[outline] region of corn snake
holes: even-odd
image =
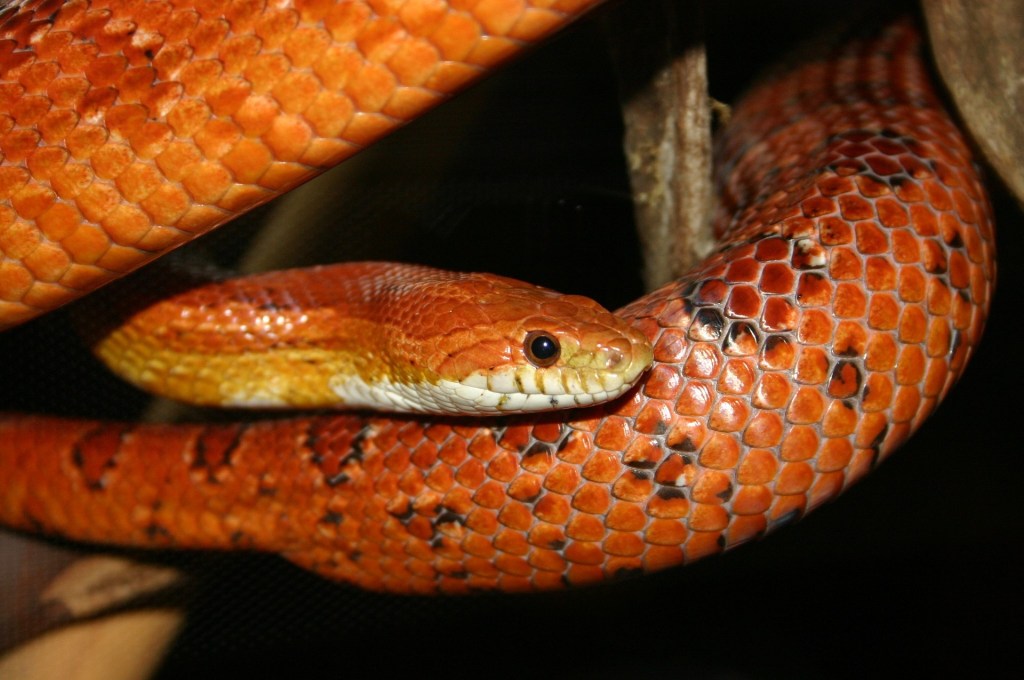
[[[413,590],[428,590],[439,584],[455,591],[465,587],[489,587],[492,581],[507,588],[561,586],[564,582],[583,582],[602,576],[606,572],[651,568],[717,551],[722,545],[732,545],[768,528],[771,522],[780,522],[836,491],[836,461],[857,461],[853,449],[859,449],[860,462],[854,462],[857,477],[868,465],[867,461],[882,453],[864,453],[873,447],[863,445],[872,443],[882,431],[876,428],[869,437],[868,430],[857,434],[862,445],[849,446],[855,439],[850,423],[844,422],[843,406],[835,406],[855,394],[868,398],[860,382],[875,377],[873,392],[877,401],[887,391],[901,413],[891,433],[882,434],[882,439],[900,440],[910,427],[903,424],[916,419],[913,398],[890,393],[900,391],[882,378],[862,375],[860,365],[840,358],[833,363],[819,356],[807,356],[806,363],[800,364],[807,372],[798,383],[802,385],[828,385],[829,409],[815,402],[814,389],[802,387],[795,391],[806,396],[789,401],[789,394],[780,397],[778,379],[756,380],[753,372],[767,368],[767,374],[798,364],[792,343],[785,340],[803,332],[802,345],[814,346],[813,338],[831,333],[831,325],[826,314],[821,314],[822,298],[829,298],[832,290],[813,275],[826,262],[834,261],[840,280],[856,280],[861,255],[874,270],[868,275],[882,282],[874,289],[883,291],[896,289],[895,273],[887,270],[878,242],[887,240],[865,223],[877,209],[880,218],[888,222],[886,229],[905,229],[906,224],[899,224],[899,209],[875,178],[860,179],[856,172],[865,169],[854,161],[837,167],[849,169],[859,178],[855,189],[851,181],[843,181],[841,172],[814,189],[823,195],[803,196],[810,204],[804,208],[801,201],[801,215],[787,215],[788,246],[778,244],[783,240],[764,237],[760,245],[748,244],[746,255],[735,255],[736,265],[719,263],[705,265],[719,275],[711,277],[711,285],[693,286],[687,295],[697,295],[696,309],[687,310],[676,296],[659,302],[652,297],[631,307],[638,312],[647,306],[640,316],[650,320],[655,306],[660,307],[659,313],[678,321],[683,318],[690,320],[688,337],[648,325],[650,334],[661,339],[661,361],[644,390],[620,412],[610,412],[602,425],[589,419],[569,428],[552,428],[549,423],[527,436],[526,425],[506,429],[499,438],[491,435],[491,444],[476,444],[490,451],[479,450],[464,462],[507,460],[506,452],[522,453],[520,464],[525,472],[505,481],[500,464],[493,464],[495,476],[491,480],[514,482],[516,478],[529,488],[516,491],[523,495],[504,518],[496,517],[489,520],[482,513],[470,522],[468,506],[461,505],[458,493],[446,500],[453,506],[434,511],[398,504],[388,509],[390,517],[403,518],[412,525],[413,536],[423,539],[428,534],[440,544],[434,547],[440,555],[433,568],[446,575],[430,586],[414,580]],[[911,152],[928,155],[889,128],[881,138],[862,138],[848,129],[849,137],[838,142],[846,151],[838,153],[854,160],[866,154],[881,167],[870,166],[878,176],[902,176],[900,172],[922,180],[926,190],[941,193],[941,187],[927,180],[927,168],[908,160],[912,167],[888,168],[878,156]],[[395,567],[386,558],[379,559],[381,573],[351,575],[349,567],[330,564],[331,556],[306,556],[307,566],[373,587],[404,588],[388,570],[394,568],[404,579],[410,567]],[[795,275],[777,264],[788,261],[797,263],[801,272],[798,295],[818,301],[804,305],[779,303],[780,297],[774,297],[762,312],[749,285],[743,286],[755,278],[767,285],[767,290],[777,296],[798,288]],[[855,324],[840,322],[845,350],[833,351],[835,357],[866,355],[869,331],[858,331]],[[956,261],[963,262],[955,275],[964,284],[964,267],[975,273],[968,275],[973,297],[987,300],[990,274],[974,268],[975,254]],[[946,248],[991,251],[985,240],[992,237],[985,233],[981,239],[975,234],[954,246],[952,235],[944,247],[936,242],[939,252],[926,249],[924,267],[933,269]],[[446,490],[457,490],[460,485],[480,491],[489,483],[471,469],[464,472],[464,479],[435,479],[433,483]],[[745,395],[758,391],[754,414],[741,398],[724,397],[711,408],[706,386],[715,382],[732,390],[729,394]],[[234,436],[242,436],[240,429],[217,431],[201,448],[212,451],[234,450]],[[330,469],[316,471],[322,478],[326,472],[334,473],[335,483],[343,486],[351,480],[336,475],[350,476],[346,466],[357,472],[362,460],[330,460]],[[830,449],[825,454],[808,454],[808,441],[814,439],[806,425],[820,421]],[[869,313],[875,315],[875,322],[890,330],[892,297],[880,292],[876,309],[873,305]],[[98,456],[87,467],[91,475],[101,475],[107,459],[102,441],[115,435],[87,428],[96,437]],[[780,451],[789,447],[778,464],[783,469],[770,473],[757,469],[773,465],[759,451],[779,445]],[[597,454],[618,449],[626,450],[627,465],[616,468],[607,456],[585,457],[592,446],[598,446]],[[867,299],[859,299],[853,286],[837,283],[837,288],[843,291],[841,303],[863,308],[866,315]],[[854,222],[860,221],[855,234],[843,224],[825,219],[836,212],[836,201],[825,200],[839,195],[840,213],[847,213]],[[312,523],[344,523],[344,514],[352,509],[342,511],[321,508],[319,512],[309,511],[320,518]],[[827,230],[832,240],[827,250],[810,238],[807,221]],[[972,338],[967,344],[971,346],[980,332],[980,318],[963,321],[961,316],[957,328]],[[307,442],[320,443],[319,424],[297,420]],[[471,567],[461,572],[446,561],[461,549],[474,557],[469,558]],[[428,435],[426,427],[417,436],[424,436],[442,449],[454,440],[443,433],[443,427]],[[960,180],[952,176],[963,170],[963,158],[958,151],[953,158],[943,155],[939,163],[957,165],[947,177],[954,185]],[[964,200],[959,193],[947,198],[943,215],[951,210],[963,214],[971,211],[967,203],[954,204]],[[500,557],[508,556],[495,571],[480,562],[488,560],[488,551],[499,545]],[[777,224],[779,215],[786,212],[779,205],[764,209],[777,211],[765,217],[751,210],[752,215],[767,224]],[[678,384],[683,375],[666,368],[674,361],[698,373],[684,375],[689,380],[686,387]],[[644,519],[640,526],[634,510],[645,498],[654,518]],[[716,509],[731,504],[747,509],[724,521]],[[777,485],[778,500],[764,504],[762,487]],[[935,386],[936,377],[925,391],[926,402],[946,389],[945,383]],[[802,128],[780,134],[785,140],[801,139],[812,131]],[[742,446],[754,446],[741,456],[732,450],[738,443],[733,433],[743,430]],[[698,352],[670,357],[672,352],[682,352],[687,339],[698,343]],[[908,72],[900,72],[913,87],[921,86],[912,63]],[[928,110],[927,97],[922,91],[911,90],[920,97],[909,106]],[[742,182],[730,193],[738,204],[748,200],[741,195],[747,185]],[[210,475],[225,474],[224,461],[211,461]],[[594,544],[605,544],[614,558],[601,557],[593,550]],[[878,199],[878,207],[866,214],[864,195]],[[602,496],[595,483],[614,484],[618,489]],[[969,194],[978,190],[970,178],[957,185]],[[473,537],[475,534],[494,537],[490,549]],[[730,272],[724,277],[741,292],[730,293],[721,280],[725,269]],[[914,299],[915,282],[905,283],[902,291]],[[890,190],[907,191],[912,182],[891,184]],[[893,237],[894,245],[906,253],[905,237]],[[871,361],[893,352],[888,347],[877,350]],[[522,503],[533,506],[532,518],[523,516]],[[908,37],[897,30],[890,39],[895,44]],[[630,531],[644,531],[644,541],[629,538]],[[759,329],[738,320],[760,318]],[[857,314],[838,311],[839,319],[860,318]],[[924,357],[906,359],[907,366],[924,363]],[[196,545],[204,545],[204,539],[216,543],[217,538],[195,537]],[[386,430],[374,430],[371,442],[377,436],[386,440]],[[796,323],[796,316],[806,306],[806,320]],[[749,176],[765,171],[757,166],[745,170]],[[342,438],[341,447],[354,451],[351,441]],[[849,246],[854,242],[867,250],[854,253]],[[609,559],[602,568],[595,568],[595,559]],[[604,528],[599,528],[593,517],[605,517]],[[688,470],[696,462],[703,468],[700,473]],[[907,321],[908,326],[921,326],[920,318]],[[769,416],[773,410],[786,413],[785,418]],[[415,563],[412,572],[418,576],[424,567]],[[756,369],[747,358],[760,355]],[[422,519],[429,516],[435,526],[427,528]],[[926,368],[911,368],[911,371],[932,375]],[[814,488],[807,480],[809,474],[820,483]],[[568,523],[565,533],[550,528]],[[266,549],[282,549],[276,545],[255,544]],[[809,471],[809,459],[822,468]],[[167,432],[167,447],[175,442],[171,433]],[[712,410],[701,413],[701,400]],[[355,424],[359,421],[341,417],[339,421]],[[864,347],[862,352],[850,352],[849,347]],[[659,400],[673,403],[668,411]],[[741,459],[751,468],[743,473]],[[942,346],[942,336],[930,340]],[[189,435],[198,443],[198,430]],[[825,253],[834,253],[834,260],[827,260]],[[149,532],[163,523],[154,521]],[[413,438],[408,432],[395,438]],[[947,339],[947,348],[958,344]],[[677,292],[688,287],[678,283]],[[755,511],[768,512],[768,519]],[[655,484],[660,485],[659,492],[652,491]],[[963,357],[954,360],[962,367]],[[705,415],[713,420],[699,422]],[[847,447],[834,442],[845,440]],[[722,351],[713,348],[721,342]],[[600,426],[609,426],[606,434]],[[954,285],[959,290],[968,285]],[[770,476],[762,480],[757,474]]]

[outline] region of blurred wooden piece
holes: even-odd
[[[0,658],[0,678],[16,680],[136,680],[150,677],[163,657],[168,641],[172,640],[181,626],[182,618],[180,611],[155,609],[125,612],[50,632],[22,645]]]
[[[0,540],[0,678],[13,680],[106,678],[134,680],[148,677],[162,658],[183,621],[184,611],[166,606],[166,601],[179,599],[187,584],[178,570],[161,565],[139,562],[120,556],[88,555],[77,550],[3,531]]]
[[[712,198],[711,161],[711,107],[707,85],[702,6],[699,2],[679,3],[675,0],[647,0],[641,9],[634,3],[623,3],[608,19],[614,25],[613,48],[622,94],[625,131],[624,148],[631,182],[637,225],[643,251],[645,287],[652,289],[681,275],[704,256],[713,242],[710,226]]]
[[[1020,203],[1024,207],[1024,165],[1019,161],[1024,155],[1024,6],[1024,0],[987,0],[983,2],[964,0],[924,0],[923,5],[935,59],[943,79],[975,141],[988,161]]]

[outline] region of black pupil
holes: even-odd
[[[558,347],[553,338],[546,336],[539,336],[534,338],[530,346],[532,354],[539,360],[545,360],[554,357],[558,351]]]

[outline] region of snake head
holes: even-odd
[[[508,278],[485,274],[468,274],[394,263],[370,262],[267,273],[195,287],[135,310],[96,341],[93,350],[118,374],[151,392],[196,404],[264,408],[356,408],[457,415],[495,415],[587,406],[612,399],[627,391],[652,363],[652,349],[643,334],[590,299],[562,294]]]
[[[510,414],[590,406],[616,398],[628,390],[652,364],[654,354],[645,335],[589,298],[563,294],[515,280],[488,274],[461,274],[457,285],[427,285],[418,298],[417,323],[409,324],[420,329],[420,337],[403,336],[391,345],[404,345],[396,354],[423,356],[401,379],[430,384],[415,396],[424,400],[423,410],[466,415]]]

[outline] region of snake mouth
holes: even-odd
[[[506,366],[486,371],[477,371],[458,381],[441,380],[441,387],[450,393],[452,401],[459,405],[466,404],[466,409],[483,414],[520,413],[586,407],[612,400],[627,392],[653,364],[653,350],[646,343],[630,346],[628,352],[613,346],[586,353],[585,361],[577,355],[577,360],[566,365],[543,368],[516,366]]]

